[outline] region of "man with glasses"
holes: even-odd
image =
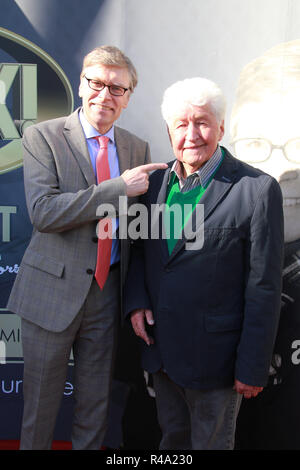
[[[107,45],[94,49],[84,59],[79,89],[83,107],[68,116],[37,124],[27,129],[24,136],[24,174],[27,205],[33,228],[32,239],[26,251],[8,303],[8,309],[22,316],[22,341],[24,360],[24,409],[21,438],[21,449],[50,449],[57,416],[64,389],[69,358],[72,348],[74,359],[74,395],[75,401],[72,440],[73,449],[100,449],[105,435],[109,394],[112,374],[115,342],[121,299],[121,292],[129,257],[129,240],[118,238],[118,216],[113,227],[111,220],[107,221],[107,238],[100,241],[96,235],[97,209],[103,203],[108,210],[108,217],[119,214],[119,196],[129,197],[129,204],[135,202],[137,196],[147,191],[149,172],[166,164],[150,164],[149,144],[114,124],[126,107],[137,82],[136,70],[131,62],[119,49]]]

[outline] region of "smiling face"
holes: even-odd
[[[82,99],[83,112],[90,124],[102,134],[104,134],[111,128],[113,124],[119,117],[123,109],[127,107],[131,91],[127,90],[123,96],[114,96],[110,94],[109,90],[106,86],[100,91],[93,90],[89,87],[87,79],[83,76],[80,83],[79,90],[79,95]],[[122,67],[101,65],[95,65],[84,68],[83,73],[87,78],[100,81],[108,85],[117,85],[128,89],[130,85],[130,78],[127,69]]]
[[[196,171],[207,161],[211,158],[217,147],[218,143],[224,135],[224,121],[219,122],[211,108],[208,104],[201,106],[186,104],[176,114],[172,121],[168,125],[169,134],[174,153],[177,159],[183,163],[186,176]]]
[[[285,226],[285,241],[289,242],[300,238],[300,143],[299,139],[300,135],[298,113],[300,102],[300,93],[293,92],[291,93],[267,95],[260,101],[245,104],[234,117],[235,124],[232,138],[235,143],[235,153],[238,158],[274,176],[279,182],[283,196],[283,206]],[[270,147],[266,140],[272,144],[275,148]]]

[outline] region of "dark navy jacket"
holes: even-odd
[[[225,149],[225,158],[199,203],[204,205],[204,232],[203,247],[196,249],[186,249],[186,237],[180,239],[169,257],[166,239],[149,238],[133,242],[131,260],[124,294],[126,315],[136,308],[150,308],[154,313],[155,325],[150,333],[154,336],[155,344],[148,347],[142,340],[142,367],[150,372],[164,368],[171,379],[183,387],[199,389],[219,388],[232,385],[235,378],[249,385],[262,386],[266,384],[279,317],[281,289],[283,249],[283,222],[282,197],[279,185],[274,178],[236,159]],[[167,170],[158,170],[150,176],[149,190],[140,200],[149,210],[149,232],[151,225],[151,205],[165,203],[171,162]]]

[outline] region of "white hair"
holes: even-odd
[[[208,104],[220,123],[225,117],[226,101],[221,89],[213,82],[205,78],[196,77],[176,82],[165,90],[161,107],[162,116],[167,123],[171,122],[179,111],[187,104],[198,106],[203,106]]]

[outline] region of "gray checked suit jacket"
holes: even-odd
[[[96,263],[97,246],[96,229],[97,222],[96,211],[99,204],[108,203],[119,209],[119,196],[125,196],[125,183],[120,176],[97,185],[91,164],[85,137],[76,111],[70,115],[40,123],[27,129],[23,138],[24,156],[24,173],[26,200],[30,218],[33,225],[33,234],[20,266],[7,306],[9,310],[42,327],[52,331],[63,331],[73,320],[79,311],[87,295],[91,284]],[[115,138],[119,160],[120,175],[127,169],[150,162],[150,153],[148,144],[122,128],[115,127]],[[125,278],[128,264],[130,244],[129,240],[121,239],[121,290]],[[136,202],[135,198],[129,198],[128,205]]]

